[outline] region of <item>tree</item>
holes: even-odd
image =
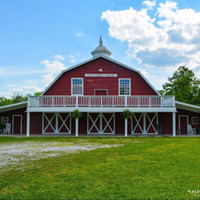
[[[0,106],[4,106],[7,105],[21,102],[26,101],[27,101],[29,96],[31,96],[31,94],[28,94],[24,96],[19,94],[13,94],[11,98],[1,97],[0,98]],[[37,92],[33,94],[36,96],[38,96],[42,94],[42,92]]]
[[[4,97],[0,97],[0,106],[4,106],[7,105],[12,104],[12,100],[10,99],[8,99]]]
[[[200,80],[195,77],[195,75],[191,69],[190,71],[187,67],[183,66],[180,66],[174,73],[172,77],[168,78],[168,82],[163,85],[163,90],[162,90],[159,92],[163,95],[174,95],[177,101],[179,101],[192,104],[200,105]]]
[[[36,96],[40,96],[43,92],[35,92],[34,95]]]
[[[28,97],[29,96],[23,96],[18,94],[14,94],[11,99],[12,103],[12,104],[21,102],[26,101],[27,101]]]

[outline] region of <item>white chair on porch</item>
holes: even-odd
[[[188,135],[193,135],[194,133],[194,131],[190,123],[187,128],[187,131]]]
[[[11,123],[6,123],[6,127],[3,131],[4,134],[11,134]]]

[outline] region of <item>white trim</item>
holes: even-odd
[[[75,120],[75,136],[78,137],[79,131],[79,119],[77,117]]]
[[[175,138],[176,134],[176,114],[174,111],[172,114],[172,134]]]
[[[20,135],[22,135],[22,119],[23,121],[22,115],[15,114],[17,115],[12,115],[12,134],[14,134],[14,118],[16,117],[20,117]]]
[[[6,119],[6,122],[5,123],[9,123],[9,117],[6,117],[2,116],[1,119],[1,123],[4,123],[3,120],[4,119]]]
[[[108,120],[105,118],[104,113],[97,113],[96,119],[93,119],[90,114],[91,113],[87,113],[87,132],[88,136],[90,134],[115,134],[115,113],[109,113],[112,114]],[[111,132],[106,132],[104,131],[108,128],[109,128]],[[95,127],[95,128],[97,132],[91,132],[94,127]],[[89,128],[89,119],[92,123],[92,124]],[[100,123],[98,128],[97,123],[99,119]],[[110,126],[110,124],[113,120],[113,127]],[[105,122],[105,126],[103,128],[103,121]]]
[[[125,124],[124,128],[125,136],[126,138],[128,135],[128,120],[129,119],[125,118]]]
[[[26,132],[26,136],[29,137],[30,135],[30,112],[27,112],[27,125],[26,130],[27,128]]]
[[[80,77],[74,77],[72,78],[71,79],[71,96],[83,96],[84,94],[84,79]],[[73,94],[73,79],[82,79],[82,94]]]
[[[156,112],[152,112],[148,113],[144,112],[142,114],[141,112],[138,118],[136,117],[135,113],[132,113],[133,118],[131,120],[131,134],[146,134],[144,135],[149,134],[158,134],[158,133],[155,126],[154,125],[153,123],[155,120],[157,124],[158,118],[158,113]],[[153,128],[154,132],[150,133],[148,132],[151,127]],[[141,132],[142,133],[136,132],[135,132],[138,127]],[[147,128],[147,125],[146,120],[148,119],[149,120],[149,124]],[[136,123],[134,127],[133,126],[133,119],[134,119]],[[149,113],[153,114],[152,118],[149,118],[151,117],[147,114],[151,114]],[[140,125],[141,120],[143,122],[143,126]]]
[[[146,125],[146,119],[147,113],[143,113],[143,134],[147,134]],[[142,116],[142,115],[141,114],[141,116]]]
[[[0,113],[7,111],[10,111],[22,108],[26,108],[27,106],[28,101],[24,102],[22,102],[8,105],[4,106],[1,106],[0,109]]]
[[[142,77],[149,86],[153,89],[156,94],[160,96],[160,94],[152,85],[144,76],[141,72],[133,68],[126,65],[115,60],[105,56],[101,55],[96,57],[95,57],[80,63],[64,70],[58,75],[44,91],[41,95],[44,95],[57,80],[66,72],[72,70],[85,64],[92,61],[97,59],[99,58],[103,58],[107,60],[112,62],[121,66],[137,73]]]
[[[188,111],[200,113],[200,106],[198,106],[190,104],[177,101],[175,101],[175,104],[176,108],[177,108],[185,110],[189,110]]]
[[[143,116],[143,121],[144,119],[144,113],[141,113],[138,119],[135,114],[136,113],[132,113],[132,115],[134,118],[136,122],[136,124],[133,129],[133,118],[131,121],[132,125],[130,126],[132,127],[131,134],[139,134],[135,132],[137,128],[138,126],[142,134],[145,132],[144,121],[143,124],[143,130],[141,126],[140,127],[140,122]]]
[[[157,123],[157,119],[158,113],[155,113],[153,117],[150,119],[149,115],[147,113],[146,116],[149,121],[149,125],[150,126],[146,127],[146,133],[148,133],[149,129],[152,127],[155,132],[155,134],[159,134],[158,133],[156,129],[156,127],[154,127],[153,123],[155,119]]]
[[[94,89],[94,96],[99,96],[101,95],[96,95],[96,91],[106,91],[106,96],[108,96],[108,89]]]
[[[179,115],[179,132],[180,130],[179,134],[181,134],[181,127],[180,118],[182,117],[186,117],[187,119],[187,123],[186,127],[188,127],[189,122],[188,117],[188,115]],[[186,131],[187,131],[187,130],[186,129]]]
[[[133,107],[135,108],[129,107],[130,112],[140,113],[143,112],[149,112],[153,113],[158,112],[168,112],[166,113],[176,112],[176,108],[172,107]],[[61,112],[59,113],[68,112],[73,112],[75,107],[28,107],[27,110],[27,112]],[[78,108],[80,112],[105,112],[109,113],[116,112],[122,112],[124,111],[124,107],[80,107]]]
[[[192,117],[191,122],[192,125],[199,125],[199,117]],[[193,122],[194,119],[197,119],[197,122]]]
[[[131,96],[131,78],[119,78],[118,81],[118,96]],[[127,95],[121,95],[120,92],[120,80],[126,80],[124,79],[129,80],[129,94]]]
[[[67,116],[64,118],[60,115],[61,114],[57,112],[55,113],[51,113],[53,114],[50,118],[45,114],[48,112],[43,112],[42,115],[42,134],[71,134],[71,113],[67,112]],[[64,127],[65,127],[67,131],[68,132],[60,132],[63,126]],[[47,132],[45,131],[49,128],[47,127],[51,127],[51,128],[53,132]],[[45,118],[47,123],[46,126],[45,128],[44,126]],[[55,117],[55,123],[53,126],[52,122],[54,119]],[[69,120],[69,126],[65,123]],[[59,124],[59,120],[61,120],[61,123],[59,127]]]

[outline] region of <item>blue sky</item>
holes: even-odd
[[[125,0],[103,0],[99,1],[85,0],[78,0],[74,1],[66,0],[5,0],[0,0],[0,96],[4,96],[8,97],[15,93],[22,94],[32,93],[44,90],[57,75],[64,69],[91,58],[91,51],[97,47],[99,40],[99,36],[102,35],[104,44],[112,53],[111,58],[128,65],[141,71],[156,89],[160,89],[167,80],[180,65],[185,65],[194,71],[197,77],[200,79],[200,1],[182,0],[172,1],[156,0],[158,1]]]

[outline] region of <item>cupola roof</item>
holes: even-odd
[[[94,58],[100,56],[101,55],[109,57],[111,54],[111,53],[107,48],[103,46],[103,41],[101,36],[100,35],[99,45],[95,50],[91,52],[91,53]]]

